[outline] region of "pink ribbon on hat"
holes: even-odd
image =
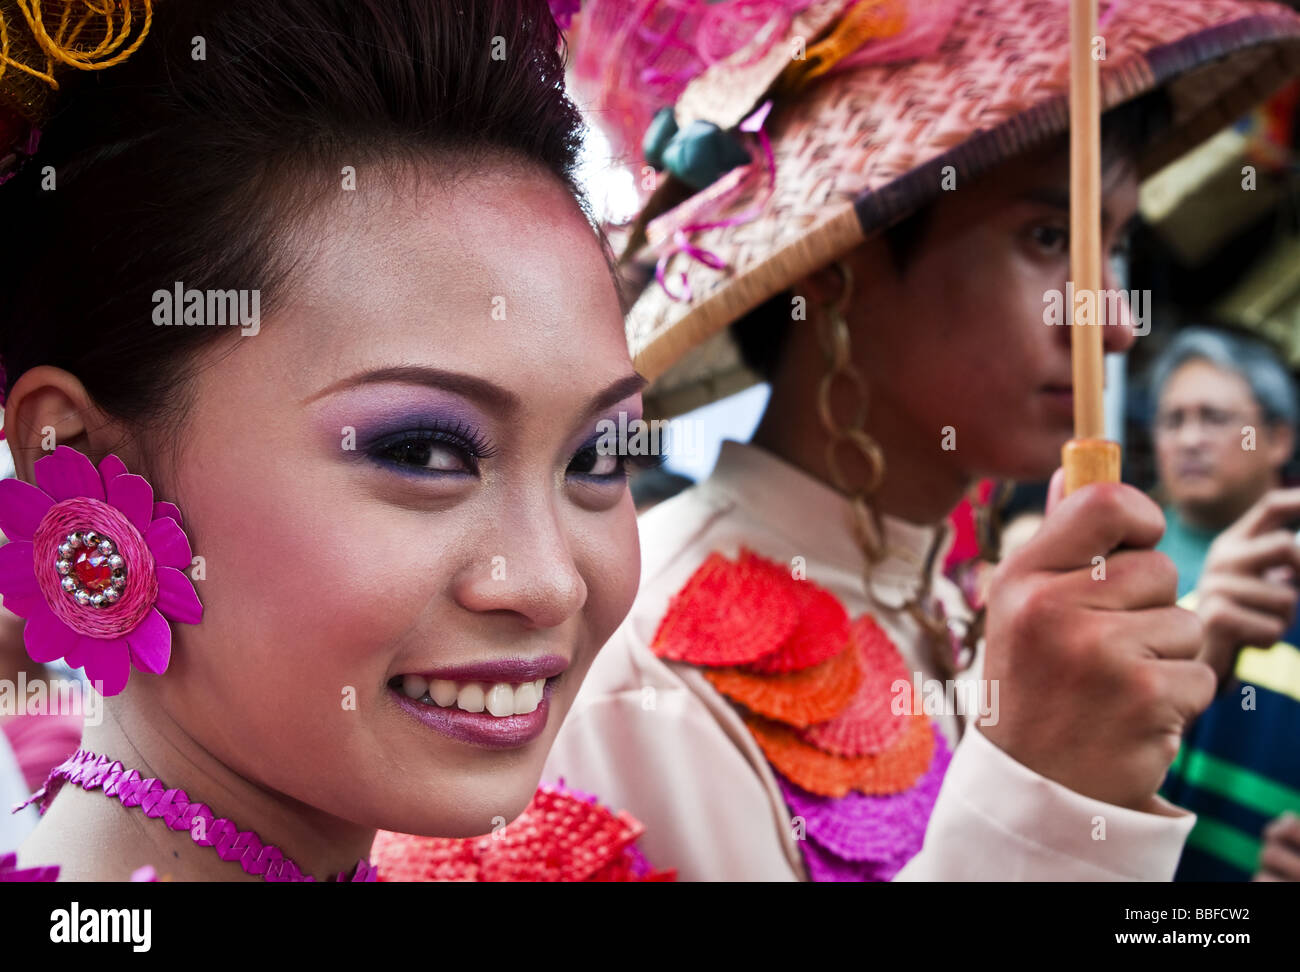
[[[794,16],[808,6],[812,0],[736,0],[719,2],[708,0],[650,0],[637,15],[633,33],[643,38],[652,38],[657,43],[645,55],[648,66],[639,73],[640,80],[647,85],[681,84],[690,81],[711,65],[731,57],[748,46],[756,45],[743,60],[733,62],[733,66],[740,67],[753,63],[763,57],[786,32]],[[651,14],[666,7],[674,11],[675,17],[670,24],[657,34],[645,25]],[[687,60],[674,71],[663,71],[653,66],[670,49],[677,49]],[[697,26],[689,30],[688,19]]]
[[[774,103],[769,99],[739,124],[739,130],[757,135],[763,161],[763,171],[767,173],[766,185],[755,203],[743,212],[724,219],[693,222],[677,228],[672,235],[672,246],[661,255],[656,265],[655,278],[670,298],[676,301],[691,301],[692,291],[685,271],[680,274],[683,291],[679,296],[667,284],[666,267],[674,256],[683,254],[714,269],[725,270],[729,266],[721,257],[690,242],[689,235],[707,230],[738,225],[751,221],[759,216],[775,188],[776,165],[765,123]],[[731,187],[710,203],[706,211],[720,211],[746,192],[758,171],[751,162],[743,176]]]
[[[745,212],[725,219],[690,222],[671,233],[671,245],[660,257],[656,264],[655,279],[673,301],[691,301],[692,291],[685,271],[680,274],[682,289],[678,294],[668,285],[666,267],[673,257],[681,253],[713,269],[724,270],[729,266],[722,256],[691,243],[691,234],[741,224],[757,218],[775,189],[776,165],[769,138],[764,126],[773,102],[768,100],[738,126],[740,130],[757,134],[769,178],[760,198]],[[907,27],[898,36],[871,43],[836,64],[831,73],[931,56],[947,37],[961,9],[961,0],[909,0]],[[702,208],[704,212],[720,212],[750,189],[755,171],[752,162],[747,172]],[[1099,30],[1107,26],[1125,5],[1126,0],[1111,0],[1097,22]],[[789,15],[808,4],[790,4]],[[773,31],[768,45],[781,32]],[[700,56],[706,44],[700,43]]]

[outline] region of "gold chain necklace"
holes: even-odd
[[[820,421],[828,435],[824,461],[833,486],[849,500],[851,531],[865,558],[864,584],[871,595],[870,573],[887,555],[882,520],[869,500],[885,478],[885,458],[879,444],[864,431],[868,412],[869,385],[863,373],[851,362],[849,329],[844,312],[852,294],[853,282],[850,269],[843,262],[835,264],[845,281],[840,299],[826,306],[818,321],[817,335],[828,366],[818,387],[818,409]],[[901,607],[914,619],[927,643],[936,668],[948,679],[971,661],[984,629],[984,607],[971,607],[971,619],[961,619],[964,630],[959,637],[941,602],[932,596],[932,579],[938,547],[937,538],[921,567],[921,584]],[[837,417],[832,398],[837,382],[848,391],[852,406],[849,420],[842,421]],[[866,470],[856,483],[851,481],[840,458],[847,452]],[[983,540],[991,532],[980,529],[981,556],[988,554]]]

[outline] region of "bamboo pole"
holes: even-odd
[[[1093,57],[1092,46],[1097,30],[1098,0],[1070,0],[1070,173],[1071,273],[1076,297],[1072,331],[1072,364],[1075,436],[1062,450],[1066,494],[1090,482],[1118,482],[1120,459],[1118,443],[1105,440],[1102,314],[1105,304],[1100,295],[1102,284],[1100,90],[1098,60]],[[1088,325],[1080,324],[1080,295],[1092,302],[1092,319]]]

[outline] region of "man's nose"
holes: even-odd
[[[1203,422],[1196,416],[1191,416],[1181,422],[1178,428],[1176,442],[1179,447],[1187,451],[1195,451],[1204,446],[1208,438],[1207,431]]]

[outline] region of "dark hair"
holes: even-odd
[[[183,388],[197,350],[230,328],[154,326],[152,293],[181,280],[187,289],[259,288],[264,314],[292,271],[286,224],[324,194],[341,188],[343,166],[399,160],[444,159],[453,175],[491,154],[532,164],[558,178],[587,211],[574,174],[582,140],[581,116],[564,92],[564,51],[546,0],[172,0],[158,5],[150,35],[126,64],[100,72],[69,72],[36,156],[0,192],[6,230],[0,241],[0,354],[5,370],[5,394],[24,370],[46,363],[77,374],[98,406],[127,423],[173,423],[187,407]],[[55,191],[41,189],[43,167],[53,166]]]
[[[730,333],[746,366],[764,380],[771,380],[774,376],[792,328],[793,290],[784,290],[730,324]],[[901,274],[905,272],[924,238],[932,211],[932,204],[927,204],[897,223],[883,231],[883,238],[897,271]]]
[[[1190,326],[1179,330],[1150,366],[1149,381],[1152,404],[1157,405],[1167,382],[1185,364],[1191,361],[1204,361],[1223,371],[1237,374],[1247,383],[1266,422],[1294,427],[1300,419],[1300,401],[1293,377],[1272,346],[1256,336],[1200,326]]]
[[[773,379],[791,330],[793,291],[787,290],[777,294],[730,324],[730,333],[746,366],[765,380]],[[1109,158],[1132,158],[1157,134],[1169,125],[1172,114],[1172,105],[1164,89],[1159,89],[1117,107],[1104,115],[1102,134],[1105,156]],[[895,268],[900,275],[905,273],[925,239],[935,205],[931,201],[883,231],[883,239]]]

